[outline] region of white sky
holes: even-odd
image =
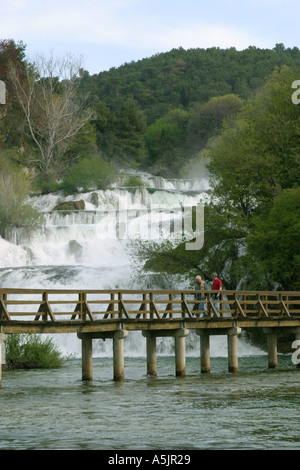
[[[241,50],[251,45],[261,48],[273,48],[276,43],[283,43],[287,47],[300,47],[300,0],[46,0],[0,0],[0,39],[22,40],[26,45],[27,56],[32,59],[38,52],[47,55],[62,56],[69,52],[77,57],[82,56],[84,60],[84,68],[92,74],[147,57],[179,47],[187,48],[232,47]]]

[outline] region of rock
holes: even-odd
[[[80,210],[84,210],[85,208],[85,204],[83,200],[78,200],[80,201],[66,201],[55,206],[53,210],[62,210],[67,211]]]

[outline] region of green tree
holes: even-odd
[[[209,154],[211,160],[208,167],[212,174],[212,183],[215,195],[224,206],[235,210],[247,222],[253,213],[267,209],[276,195],[284,188],[291,187],[299,182],[300,168],[299,152],[300,148],[300,108],[294,105],[291,100],[291,84],[296,72],[286,67],[281,69],[276,69],[264,88],[257,96],[255,100],[247,103],[238,115],[234,126],[226,126],[220,138]]]
[[[18,228],[28,233],[37,227],[38,223],[40,223],[40,215],[37,210],[32,207],[27,201],[28,196],[31,192],[31,179],[21,168],[13,167],[4,159],[0,159],[0,235],[5,238],[9,238],[12,229]]]
[[[7,91],[6,95],[6,104],[0,106],[0,147],[7,149],[12,149],[16,150],[22,148],[27,142],[25,128],[25,119],[14,93],[12,85],[8,79],[9,69],[12,63],[17,67],[21,67],[25,59],[25,52],[26,46],[21,41],[17,43],[13,40],[0,40],[0,79],[5,82]],[[20,160],[23,154],[19,154],[19,158]]]
[[[79,190],[104,189],[110,185],[116,179],[116,169],[114,165],[98,155],[95,155],[90,158],[86,157],[79,160],[71,166],[67,176],[63,180],[59,187],[67,193],[73,193]]]
[[[299,249],[295,246],[299,231],[300,131],[300,107],[293,104],[291,100],[291,85],[297,75],[294,69],[283,67],[275,70],[265,86],[254,99],[248,100],[237,115],[235,123],[226,123],[220,136],[216,138],[204,152],[209,158],[208,167],[211,173],[212,198],[205,211],[205,226],[204,247],[198,252],[185,252],[183,243],[176,247],[162,246],[162,250],[143,250],[146,261],[145,267],[152,270],[157,266],[167,272],[194,272],[196,266],[205,277],[215,270],[221,274],[226,287],[235,288],[240,287],[262,289],[274,289],[277,285],[286,289],[299,289],[300,260]]]
[[[285,67],[276,68],[266,85],[253,101],[247,103],[238,116],[234,127],[226,127],[216,146],[211,151],[209,168],[213,176],[212,183],[214,190],[214,212],[221,214],[223,224],[234,239],[234,232],[240,232],[245,254],[240,260],[234,259],[237,274],[246,278],[249,285],[261,288],[273,287],[277,283],[286,288],[294,288],[299,285],[299,256],[296,249],[294,256],[289,248],[298,227],[295,218],[300,213],[297,205],[298,189],[300,178],[300,109],[291,102],[291,85],[295,76],[295,70]]]
[[[155,168],[160,167],[160,173],[164,172],[164,176],[172,176],[178,173],[179,168],[182,164],[182,159],[181,152],[185,143],[187,134],[187,125],[189,117],[189,113],[187,111],[176,108],[170,110],[167,115],[159,119],[153,124],[149,126],[144,136],[148,155],[147,164],[152,171],[156,172]]]
[[[138,107],[136,103],[133,99],[127,99],[122,104],[119,110],[114,114],[113,121],[113,125],[115,137],[115,148],[114,150],[117,155],[121,157],[131,157],[138,162],[142,161],[145,154],[144,147],[144,142],[143,135],[146,129],[146,124],[143,112]]]
[[[188,130],[187,145],[190,151],[198,150],[204,147],[210,138],[219,134],[223,126],[224,120],[233,121],[236,115],[241,109],[243,102],[238,96],[231,94],[223,96],[211,98],[208,102],[203,104],[199,103],[195,104],[188,125]]]
[[[263,277],[275,281],[285,290],[300,290],[300,249],[298,241],[300,230],[300,187],[283,190],[274,200],[271,208],[267,214],[256,218],[253,222],[253,228],[247,237],[248,255],[248,265],[252,259],[252,270],[254,279]]]

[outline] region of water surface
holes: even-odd
[[[199,358],[187,356],[187,377],[178,379],[174,375],[174,357],[158,357],[158,378],[146,376],[146,361],[145,357],[125,358],[125,382],[117,383],[112,380],[112,357],[94,358],[94,380],[90,383],[81,382],[81,359],[69,359],[63,368],[54,370],[3,371],[3,387],[0,393],[0,449],[75,449],[137,450],[249,449],[300,449],[300,398],[299,393],[300,371],[295,369],[290,356],[279,356],[279,366],[277,370],[268,370],[266,355],[239,358],[239,374],[227,373],[227,357],[211,358],[211,374],[200,374]]]

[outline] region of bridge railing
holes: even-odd
[[[221,300],[214,300],[214,294],[218,291],[205,291],[205,300],[197,300],[198,291],[192,290],[54,290],[28,289],[0,289],[0,321],[49,321],[53,322],[62,321],[94,321],[101,320],[106,321],[122,319],[127,320],[175,320],[181,318],[203,319],[230,318],[294,317],[300,315],[300,292],[268,291],[222,291]]]

